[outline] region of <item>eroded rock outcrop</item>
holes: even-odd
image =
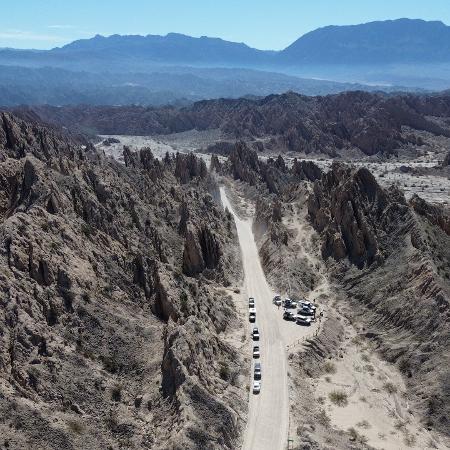
[[[331,170],[315,183],[308,202],[308,209],[311,222],[321,237],[323,257],[328,258],[328,264],[336,280],[343,288],[352,306],[355,320],[363,323],[367,333],[384,357],[396,364],[405,376],[416,408],[421,412],[429,427],[448,434],[449,409],[445,406],[449,398],[448,364],[450,357],[447,346],[450,331],[447,318],[450,310],[450,298],[448,264],[450,257],[450,237],[448,233],[448,218],[440,207],[430,205],[418,197],[413,197],[409,205],[397,188],[382,189],[367,169],[354,169],[341,164],[333,164]]]
[[[313,192],[308,201],[308,210],[311,221],[316,230],[324,236],[322,254],[326,258],[331,256],[338,260],[346,257],[359,267],[381,261],[389,250],[388,246],[382,246],[383,237],[387,234],[393,222],[402,222],[407,223],[411,218],[408,214],[406,202],[402,195],[397,191],[387,192],[380,187],[371,173],[365,168],[355,170],[343,165],[334,163],[330,171],[323,175],[322,179],[314,184]]]
[[[52,130],[3,114],[0,136],[0,329],[0,414],[4,419],[0,425],[0,434],[10,448],[186,448],[234,446],[240,430],[245,391],[220,377],[220,364],[226,364],[230,373],[239,378],[240,356],[217,335],[238,324],[233,306],[220,287],[239,277],[239,255],[232,221],[207,193],[213,184],[202,161],[190,154],[156,160],[149,148],[136,152],[124,148],[125,166],[96,152],[92,145],[85,148]],[[183,275],[183,259],[190,229],[199,251],[200,261],[195,268],[195,277]],[[198,398],[207,399],[214,407],[206,412]]]
[[[354,91],[334,95],[310,97],[290,92],[257,99],[221,99],[200,101],[188,107],[178,108],[169,107],[149,108],[134,106],[112,107],[35,107],[35,112],[45,120],[76,129],[90,128],[101,134],[165,134],[196,129],[201,130],[219,129],[229,136],[228,140],[211,147],[211,151],[228,156],[232,150],[230,143],[233,139],[245,139],[259,152],[265,149],[280,152],[322,153],[332,157],[354,151],[368,155],[396,155],[399,149],[423,145],[423,137],[414,130],[450,137],[450,129],[447,120],[450,116],[450,96],[445,93],[438,95],[397,95],[387,96],[377,93]]]
[[[450,215],[449,211],[445,211],[443,206],[432,205],[427,202],[415,194],[410,201],[410,203],[414,209],[416,213],[426,218],[433,224],[438,226],[448,235],[450,235]]]

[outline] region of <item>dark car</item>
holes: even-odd
[[[314,316],[315,314],[315,312],[308,308],[305,307],[298,309],[298,314],[304,316]]]
[[[295,321],[295,317],[294,313],[293,313],[289,311],[285,311],[283,315],[283,319],[289,321]]]
[[[257,380],[261,380],[261,363],[257,362],[254,367],[254,379]]]
[[[297,307],[297,302],[288,298],[286,298],[283,303],[283,307],[285,308],[294,309]]]
[[[254,327],[252,333],[252,337],[254,341],[258,341],[260,339],[260,335],[259,332],[258,327]]]

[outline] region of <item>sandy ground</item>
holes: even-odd
[[[430,151],[425,154],[413,159],[400,158],[389,161],[379,161],[375,159],[354,159],[346,162],[357,167],[367,167],[374,175],[382,186],[387,187],[393,184],[398,185],[404,192],[407,199],[411,198],[415,193],[428,202],[450,204],[450,179],[444,176],[422,175],[407,173],[401,173],[397,170],[402,166],[408,166],[412,168],[431,167],[439,165],[443,157],[444,148],[439,148],[439,152]],[[123,162],[122,152],[124,144],[136,150],[146,146],[150,147],[156,157],[162,158],[166,152],[173,153],[179,152],[183,153],[194,152],[202,149],[206,149],[208,145],[218,141],[223,137],[220,130],[208,130],[202,131],[192,130],[187,132],[153,136],[101,135],[102,140],[111,137],[119,139],[120,143],[105,146],[101,143],[97,144],[97,148],[104,150],[107,155],[112,156],[116,159]],[[305,158],[314,162],[324,170],[328,170],[333,160],[306,154]],[[210,154],[198,153],[209,164],[211,156]],[[284,155],[287,164],[292,163],[293,159],[290,155]],[[263,159],[267,159],[267,155],[261,157]],[[220,156],[221,160],[226,159]]]
[[[123,163],[123,158],[122,154],[124,145],[128,146],[133,150],[137,150],[143,147],[150,147],[155,157],[162,159],[167,152],[174,154],[178,152],[183,153],[194,152],[205,148],[216,141],[220,140],[221,134],[219,130],[215,130],[199,131],[193,130],[188,132],[157,136],[108,135],[100,135],[102,142],[96,144],[97,149],[104,151],[106,155],[111,156]],[[103,144],[103,140],[109,138],[115,138],[121,142],[107,146]],[[198,153],[209,165],[211,155],[202,153]],[[219,159],[224,159],[220,156]]]
[[[241,298],[243,302],[247,302],[247,296],[254,296],[257,313],[256,324],[259,328],[261,336],[259,344],[261,351],[261,362],[262,370],[261,391],[259,395],[250,394],[248,421],[244,437],[243,450],[270,450],[285,449],[287,444],[289,417],[289,404],[287,370],[287,350],[286,346],[294,343],[313,333],[315,326],[305,327],[283,321],[282,316],[282,310],[273,305],[272,300],[274,294],[267,282],[260,262],[257,248],[252,231],[252,224],[250,220],[242,220],[235,213],[225,193],[225,189],[221,187],[221,197],[223,205],[233,213],[235,220],[242,253],[245,278],[246,297]],[[249,332],[254,325],[249,323]],[[248,384],[252,385],[253,378]],[[253,376],[253,364],[251,373]]]
[[[297,232],[295,236],[303,256],[311,267],[315,268],[319,278],[316,288],[309,293],[308,299],[325,306],[325,315],[332,310],[339,315],[345,326],[345,336],[343,349],[338,357],[328,362],[328,372],[318,379],[308,379],[305,383],[310,383],[316,400],[324,409],[332,427],[339,431],[353,429],[359,440],[379,450],[420,449],[443,449],[448,448],[438,436],[427,431],[414,414],[407,400],[405,383],[398,369],[380,358],[370,346],[370,342],[360,337],[354,327],[345,316],[341,314],[334,301],[336,287],[330,284],[325,267],[313,243],[313,230],[303,215],[296,211],[284,219],[285,225]],[[329,397],[334,392],[342,392],[346,397],[346,405],[338,405]],[[290,383],[294,382],[296,373],[290,373]],[[295,418],[291,417],[291,427],[295,425]],[[291,403],[301,399],[291,398]],[[296,435],[291,432],[295,444]]]
[[[356,167],[366,167],[371,171],[381,186],[388,187],[392,185],[396,185],[403,190],[407,199],[410,199],[415,193],[425,200],[432,203],[450,204],[450,179],[444,176],[426,175],[421,175],[409,173],[402,173],[398,171],[401,166],[407,166],[414,169],[421,168],[431,168],[439,165],[442,158],[441,154],[430,153],[412,160],[394,160],[387,162],[380,162],[368,160],[354,160],[345,162]],[[324,170],[327,171],[331,165],[333,160],[321,158],[308,158]]]
[[[316,400],[323,405],[333,427],[344,430],[354,429],[370,445],[377,449],[383,450],[446,448],[421,425],[410,409],[405,394],[405,384],[397,369],[379,358],[364,342],[357,338],[356,333],[351,326],[346,328],[346,339],[348,343],[340,358],[329,363],[329,373],[314,382]],[[333,392],[345,393],[346,398],[345,405],[339,406],[329,398]]]

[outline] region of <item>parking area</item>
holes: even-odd
[[[312,336],[318,329],[324,317],[324,310],[319,304],[310,302],[305,299],[292,299],[276,294],[272,299],[257,299],[253,297],[249,297],[248,302],[248,313],[249,327],[252,343],[252,356],[253,360],[252,369],[252,391],[254,395],[258,395],[262,390],[264,375],[261,360],[264,353],[264,344],[262,346],[261,331],[258,325],[258,303],[262,301],[270,302],[273,309],[273,320],[277,322],[283,338],[283,343],[287,351],[302,343],[307,338]]]

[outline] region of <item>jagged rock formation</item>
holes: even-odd
[[[448,318],[450,313],[449,265],[450,257],[450,237],[448,233],[448,218],[443,210],[427,204],[417,197],[413,198],[410,207],[397,189],[385,190],[378,185],[372,175],[365,169],[356,170],[340,164],[334,164],[329,172],[316,182],[308,203],[310,220],[323,239],[322,253],[325,258],[334,257],[328,261],[336,279],[343,287],[354,309],[355,320],[365,323],[366,335],[375,342],[382,353],[389,361],[396,363],[405,376],[413,395],[411,399],[421,411],[427,426],[448,434],[450,384],[448,370],[450,359],[448,348],[450,333]]]
[[[413,131],[424,131],[437,135],[449,137],[450,98],[448,94],[424,96],[406,95],[388,96],[357,91],[321,97],[307,97],[290,92],[280,95],[273,95],[260,99],[224,99],[200,101],[191,106],[182,108],[165,107],[161,108],[125,107],[37,107],[31,110],[46,120],[75,129],[92,129],[101,134],[164,134],[192,130],[220,129],[232,138],[253,141],[258,150],[265,148],[280,152],[325,153],[331,157],[355,150],[367,155],[382,154],[396,154],[398,149],[413,146],[420,146],[424,143],[423,138]],[[211,150],[228,154],[231,150],[229,143],[224,143]]]
[[[443,206],[432,205],[421,199],[418,195],[414,195],[410,201],[410,203],[414,209],[416,213],[428,219],[431,224],[439,226],[447,235],[450,235],[450,213],[444,210]]]
[[[231,218],[216,206],[209,192],[211,181],[203,163],[191,155],[168,156],[162,161],[155,158],[149,148],[136,153],[124,148],[125,166],[96,153],[92,146],[83,148],[53,130],[2,113],[0,120],[0,404],[2,445],[10,449],[29,448],[150,448],[155,449],[234,448],[243,422],[238,418],[245,410],[244,390],[233,385],[239,376],[241,356],[224,338],[229,328],[239,326],[231,301],[220,288],[238,277],[239,260]],[[198,261],[193,257],[191,244],[199,248]],[[228,371],[221,375],[224,365]]]
[[[315,183],[313,192],[308,201],[308,210],[312,223],[316,230],[324,235],[322,254],[325,258],[332,256],[338,260],[348,257],[350,261],[361,268],[365,265],[370,265],[376,261],[380,262],[384,258],[384,254],[390,250],[388,245],[380,247],[383,237],[391,232],[390,226],[394,222],[407,222],[407,209],[406,202],[398,191],[386,192],[380,187],[371,173],[365,167],[355,171],[344,165],[335,163],[330,171],[322,176],[321,181]]]
[[[305,180],[313,181],[321,177],[322,172],[318,166],[312,161],[299,160],[295,159],[292,168],[288,167],[280,154],[276,159],[268,158],[266,162],[259,159],[256,151],[249,148],[245,142],[240,141],[236,143],[227,160],[224,164],[220,163],[217,157],[213,156],[211,160],[211,168],[220,173],[231,175],[234,179],[246,182],[252,186],[264,184],[270,194],[285,195],[289,195],[289,191],[293,185]]]
[[[450,166],[450,150],[446,155],[442,163],[442,167],[446,167]]]

